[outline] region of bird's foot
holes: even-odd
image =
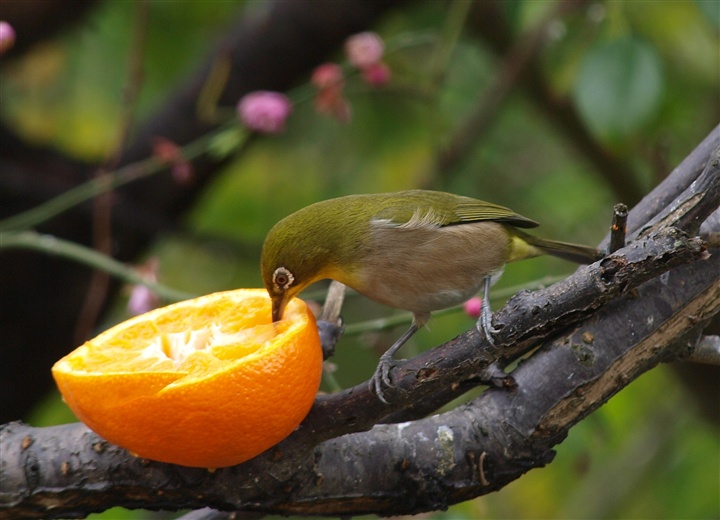
[[[396,364],[391,352],[386,352],[381,356],[375,372],[369,382],[370,389],[375,392],[379,400],[388,405],[389,403],[385,396],[385,390],[394,387],[389,373]]]
[[[476,325],[477,330],[485,337],[492,347],[495,347],[493,335],[498,333],[499,329],[494,328],[492,324],[492,311],[490,305],[489,294],[490,288],[493,282],[493,276],[486,276],[484,280],[484,292],[480,312],[480,316]]]
[[[493,335],[501,331],[493,326],[491,321],[492,319],[492,312],[484,304],[481,309],[481,314],[476,325],[477,330],[487,339],[491,346],[495,346]]]
[[[394,386],[390,377],[390,372],[396,363],[393,356],[419,328],[415,319],[412,324],[408,329],[380,358],[379,363],[374,374],[369,382],[370,390],[375,392],[378,398],[385,404],[389,404],[389,402],[385,397],[385,393],[384,388],[391,388]]]

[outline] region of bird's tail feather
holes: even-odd
[[[589,264],[601,259],[604,255],[600,250],[587,246],[545,239],[533,236],[517,230],[513,230],[517,237],[528,246],[524,256],[526,258],[543,254],[551,255],[562,259],[581,264]]]

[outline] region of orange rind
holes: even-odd
[[[51,370],[65,401],[79,419],[100,436],[144,458],[189,466],[215,468],[238,464],[259,455],[292,433],[308,413],[319,387],[322,369],[322,351],[314,317],[304,301],[292,299],[282,321],[271,323],[271,303],[265,289],[241,289],[208,295],[167,306],[130,319],[100,334],[57,362]]]

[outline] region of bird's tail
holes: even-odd
[[[516,260],[538,256],[545,254],[581,264],[589,264],[603,258],[604,254],[598,249],[587,246],[545,239],[530,235],[513,228],[514,240],[513,249],[515,253],[510,260]]]

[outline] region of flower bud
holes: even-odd
[[[4,21],[0,21],[0,54],[3,54],[11,48],[12,48],[15,42],[16,38],[16,34],[14,29],[8,22]]]
[[[315,108],[319,113],[333,117],[341,122],[346,123],[350,121],[351,117],[351,109],[350,104],[344,96],[344,77],[342,69],[338,64],[328,62],[320,65],[313,72],[311,79],[311,83],[318,89],[315,98]]]
[[[467,315],[471,317],[476,319],[480,317],[482,305],[482,300],[477,296],[467,300],[464,304],[464,310]]]
[[[172,177],[176,184],[183,186],[189,185],[194,179],[194,170],[192,165],[190,162],[183,160],[184,161],[179,161],[173,165],[171,169],[171,173]]]
[[[345,43],[345,52],[350,63],[355,67],[362,70],[381,61],[384,53],[384,44],[381,38],[375,32],[362,32],[348,38]]]
[[[162,137],[155,137],[152,141],[153,156],[171,167],[171,174],[175,182],[180,185],[187,185],[193,180],[194,172],[192,165],[183,155],[181,147],[169,139]]]
[[[273,134],[280,133],[285,130],[285,122],[292,111],[292,104],[288,97],[281,93],[268,91],[255,91],[244,96],[239,102],[237,106],[237,110],[240,120],[250,129],[262,133],[269,133]]]
[[[315,98],[315,108],[319,113],[333,117],[342,123],[349,123],[352,116],[352,112],[350,104],[343,94],[342,89],[328,88],[319,90]]]
[[[317,89],[338,88],[342,88],[344,82],[344,78],[342,68],[337,64],[330,62],[326,62],[316,67],[313,72],[311,78],[311,82]]]
[[[384,86],[389,82],[391,74],[388,66],[384,62],[379,62],[362,69],[362,77],[365,82],[374,87],[380,87]]]
[[[127,305],[128,312],[132,315],[139,315],[149,311],[157,307],[160,303],[160,298],[156,293],[146,286],[141,284],[133,285]],[[136,267],[137,271],[148,281],[156,282],[159,268],[159,261],[154,257],[149,259],[146,263]]]
[[[127,306],[128,313],[134,316],[146,313],[156,308],[159,304],[159,297],[150,289],[146,286],[142,285],[135,285],[132,290]]]
[[[163,137],[159,136],[152,139],[152,151],[154,156],[164,163],[168,164],[172,164],[183,158],[182,157],[182,153],[180,147],[172,141]]]

